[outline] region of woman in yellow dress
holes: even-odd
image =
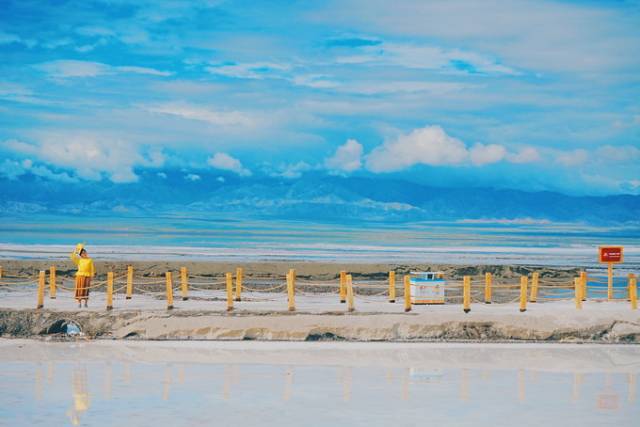
[[[84,306],[88,307],[89,290],[92,278],[95,274],[95,267],[93,261],[89,256],[83,244],[77,244],[75,251],[70,255],[71,259],[78,268],[76,275],[75,288],[75,298],[78,302],[81,308],[84,300]]]

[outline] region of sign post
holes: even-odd
[[[607,298],[610,302],[613,298],[613,265],[619,263],[623,263],[623,246],[599,246],[599,263],[607,263],[608,267],[608,279]]]

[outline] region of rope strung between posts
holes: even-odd
[[[253,288],[249,287],[244,284],[243,285],[243,290],[245,290],[251,292],[269,292],[277,289],[286,288],[286,283],[282,284],[283,283],[267,288]]]
[[[219,288],[218,287],[212,288],[205,288],[196,286],[192,286],[191,282],[190,284],[189,282],[189,290],[201,291],[205,292],[209,291],[224,290],[224,286]]]
[[[5,286],[21,286],[32,285],[37,284],[37,280],[29,282],[0,282],[0,285]]]

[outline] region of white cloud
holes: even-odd
[[[423,128],[416,129],[409,133],[375,148],[367,157],[366,162],[368,169],[374,172],[389,172],[403,169],[417,164],[436,165],[448,165],[461,164],[468,159],[468,152],[463,142],[446,134],[440,126],[428,126]]]
[[[50,76],[54,78],[94,77],[106,74],[110,71],[108,65],[96,62],[72,60],[58,60],[40,64],[38,67]]]
[[[287,164],[279,168],[279,171],[275,173],[271,173],[271,176],[277,176],[285,178],[293,179],[298,178],[305,172],[313,169],[313,167],[304,161],[302,161],[292,164]]]
[[[334,88],[340,86],[340,83],[336,81],[331,79],[330,76],[319,74],[308,74],[306,75],[298,75],[293,77],[291,81],[294,85],[308,87],[316,89],[329,89]]]
[[[587,161],[589,156],[587,151],[583,149],[576,149],[574,150],[557,152],[555,156],[555,161],[558,163],[568,167],[575,166],[583,164]]]
[[[531,163],[536,162],[541,160],[540,154],[536,148],[532,147],[523,147],[516,153],[511,154],[507,155],[507,160],[512,163],[520,164],[525,163]]]
[[[381,45],[367,46],[357,49],[357,54],[337,58],[336,62],[345,64],[368,63],[380,65],[390,65],[416,69],[449,70],[455,72],[469,72],[491,74],[499,74],[516,75],[520,72],[501,64],[496,60],[482,54],[456,49],[445,49],[437,46],[402,43],[385,43]]]
[[[596,151],[596,156],[599,160],[608,162],[619,163],[633,162],[640,160],[640,148],[634,146],[628,145],[615,146],[609,145],[600,146]]]
[[[167,178],[167,174],[163,172],[158,172],[156,175],[160,178],[165,179]]]
[[[251,171],[243,167],[240,161],[225,153],[218,152],[213,156],[208,159],[207,163],[211,166],[217,169],[229,171],[235,173],[240,176],[250,176],[252,175]]]
[[[478,166],[504,161],[515,163],[528,163],[541,160],[537,150],[532,147],[523,147],[515,153],[510,153],[504,146],[497,144],[486,144],[477,143],[469,148],[460,140],[450,136],[438,125],[415,129],[411,133],[402,135],[375,148],[366,158],[366,168],[373,172],[389,172],[401,170],[419,164],[434,166],[449,165],[465,165],[470,164]]]
[[[256,62],[252,63],[230,64],[213,65],[205,68],[210,73],[229,77],[247,79],[283,78],[283,73],[287,72],[291,69],[291,65],[271,62]]]
[[[77,178],[64,171],[60,172],[56,172],[45,166],[41,165],[34,165],[33,160],[27,159],[20,161],[5,159],[0,168],[0,175],[12,180],[25,174],[30,173],[34,175],[52,180],[69,183],[70,182],[78,182]]]
[[[220,126],[243,127],[254,127],[256,124],[255,120],[247,114],[237,111],[215,111],[203,107],[181,103],[164,103],[166,104],[150,105],[143,107],[148,111],[154,113],[165,114],[180,117],[185,119],[201,121]]]
[[[185,175],[184,178],[186,180],[194,182],[202,180],[201,179],[201,177],[199,175],[190,173],[190,174]]]
[[[121,66],[116,68],[116,70],[127,73],[142,74],[160,76],[170,76],[173,74],[170,72],[157,70],[152,68],[135,66]]]
[[[37,67],[48,74],[52,78],[71,78],[94,77],[110,74],[125,73],[144,74],[158,76],[169,76],[171,73],[150,68],[135,66],[125,66],[113,67],[107,64],[97,62],[74,60],[58,60],[39,64]]]
[[[485,145],[477,142],[469,151],[471,162],[476,165],[484,165],[498,162],[504,159],[507,154],[507,151],[504,146],[496,144]]]
[[[343,172],[352,172],[361,168],[362,163],[361,160],[363,152],[363,146],[354,139],[349,139],[343,145],[339,146],[333,156],[326,159],[324,163],[327,169]]]
[[[133,170],[137,166],[160,166],[165,158],[156,150],[150,150],[148,155],[144,155],[139,152],[140,146],[112,136],[87,132],[64,132],[46,131],[36,137],[37,142],[31,143],[14,140],[5,141],[5,147],[14,152],[35,157],[47,163],[60,167],[74,170],[80,178],[92,180],[100,180],[105,174],[111,181],[119,183],[137,181],[138,177]]]
[[[477,89],[479,85],[453,82],[436,82],[414,81],[390,81],[386,80],[380,81],[359,79],[361,80],[336,85],[331,88],[338,92],[351,93],[369,95],[384,94],[425,92],[431,95],[444,95],[469,89]]]
[[[585,4],[573,2],[543,2],[527,0],[480,2],[473,0],[430,2],[410,0],[399,0],[392,2],[381,0],[344,0],[314,14],[314,19],[337,25],[347,25],[355,31],[374,31],[394,37],[406,39],[417,38],[442,41],[448,46],[462,45],[466,48],[490,53],[518,68],[557,71],[597,71],[638,65],[640,56],[640,46],[637,42],[637,7],[631,4],[608,7],[593,1]]]

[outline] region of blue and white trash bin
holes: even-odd
[[[445,291],[446,283],[443,272],[412,272],[410,274],[410,289],[411,303],[419,305],[422,304],[445,304]]]

